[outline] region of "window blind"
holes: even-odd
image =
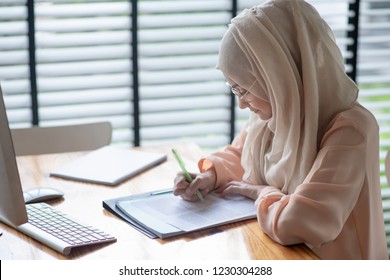
[[[139,132],[139,144],[143,146],[171,144],[190,141],[208,149],[216,149],[230,142],[233,132],[238,133],[249,115],[249,110],[241,110],[233,103],[221,73],[215,69],[217,61],[219,43],[233,14],[265,1],[251,0],[205,0],[137,1],[136,28],[132,26],[134,20],[132,8],[135,2],[127,0],[34,0],[2,0],[0,4],[0,81],[4,91],[7,110],[12,127],[33,125],[35,111],[40,126],[106,120],[111,121],[114,127],[113,142],[128,145],[135,145],[135,131]],[[353,40],[350,35],[355,30],[351,20],[356,16],[349,7],[357,2],[350,0],[310,0],[329,24],[335,33],[337,42],[346,58],[346,72],[351,73],[357,69],[356,79],[361,89],[359,100],[374,112],[380,125],[382,158],[390,145],[389,135],[390,71],[386,62],[390,55],[389,40],[390,8],[387,0],[361,0],[357,67],[351,64]],[[36,79],[36,104],[34,100],[33,79]],[[133,48],[137,46],[137,58],[133,60]],[[137,85],[132,83],[137,73]],[[31,12],[31,5],[34,13],[28,21]],[[138,100],[133,99],[136,91]],[[236,120],[233,126],[230,120]]]
[[[0,80],[3,91],[7,94],[4,97],[7,110],[8,118],[12,126],[29,126],[32,121],[32,117],[30,109],[31,105],[30,90],[29,54],[27,13],[26,1],[17,0],[13,1],[5,1],[0,1]]]
[[[360,4],[360,22],[358,58],[357,71],[357,81],[360,88],[360,101],[373,112],[377,119],[380,129],[380,144],[381,166],[381,182],[383,186],[387,185],[386,179],[384,175],[384,158],[387,152],[390,148],[390,63],[387,62],[390,60],[390,2],[383,0],[362,0]]]
[[[229,142],[230,133],[229,124],[230,100],[221,73],[215,70],[216,65],[219,42],[227,28],[227,24],[231,17],[231,1],[140,1],[138,17],[139,21],[139,54],[138,59],[139,63],[140,127],[141,145],[158,145],[170,143],[194,142],[204,147],[219,147]]]
[[[131,55],[131,6],[129,1],[35,1],[35,26],[38,98],[40,126],[52,125],[105,120],[110,120],[114,128],[113,140],[117,142],[132,142],[133,116],[133,109]]]

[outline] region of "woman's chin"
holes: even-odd
[[[260,119],[264,120],[265,121],[270,119],[272,115],[271,115],[267,113],[265,113],[260,110],[252,110],[253,113],[260,117]]]

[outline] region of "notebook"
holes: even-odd
[[[234,196],[224,197],[216,193],[212,193],[206,196],[203,202],[188,202],[179,197],[172,194],[172,189],[167,189],[158,191],[150,192],[103,201],[103,207],[126,221],[132,226],[149,237],[162,239],[171,237],[235,222],[256,218],[256,209],[253,200],[238,195]]]
[[[51,176],[91,183],[113,186],[117,185],[130,178],[144,171],[165,161],[167,158],[166,154],[160,153],[140,151],[121,148],[113,146],[106,146],[90,152],[86,155],[67,164],[50,173]]]

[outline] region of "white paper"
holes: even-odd
[[[129,215],[148,227],[157,231],[162,222],[173,227],[171,231],[178,231],[173,228],[181,229],[181,231],[188,232],[250,218],[256,217],[256,210],[253,201],[242,196],[228,197],[221,197],[217,194],[210,194],[206,196],[204,201],[200,202],[189,202],[171,194],[150,196],[146,199],[140,199],[124,201],[119,202],[119,207]]]

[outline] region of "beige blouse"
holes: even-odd
[[[280,244],[287,245],[304,243],[316,253],[321,259],[388,259],[387,245],[385,233],[379,178],[379,165],[378,126],[372,114],[357,103],[352,108],[337,115],[330,124],[321,142],[317,155],[310,171],[304,181],[284,193],[278,187],[272,186],[265,187],[256,202],[258,221],[262,230],[271,238]],[[212,166],[216,169],[217,179],[216,188],[220,187],[232,180],[241,180],[245,171],[241,162],[241,155],[248,131],[245,127],[240,135],[224,151],[218,152],[199,162],[199,167],[202,173]]]

